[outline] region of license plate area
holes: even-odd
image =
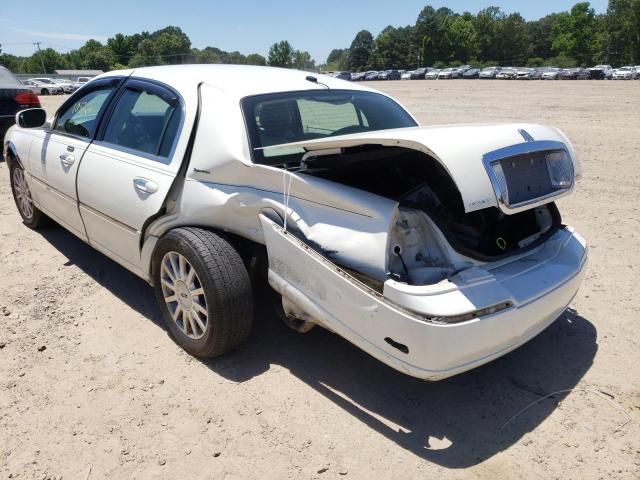
[[[542,197],[552,194],[555,190],[552,185],[545,154],[546,152],[538,152],[534,154],[522,155],[504,159],[499,162],[504,176],[504,180],[506,184],[507,204],[512,205],[521,204]]]

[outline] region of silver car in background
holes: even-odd
[[[479,74],[479,78],[482,79],[495,79],[496,75],[500,71],[501,67],[495,66],[491,67],[487,67],[482,69]]]
[[[542,72],[541,79],[546,80],[559,80],[561,75],[561,69],[559,68],[551,67]]]
[[[619,68],[614,72],[613,76],[613,80],[632,80],[637,78],[638,72],[634,66],[624,66]]]

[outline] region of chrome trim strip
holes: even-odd
[[[483,156],[483,163],[492,185],[500,208],[506,213],[515,213],[524,207],[536,204],[542,204],[550,199],[562,196],[571,191],[575,183],[575,174],[573,168],[573,159],[567,147],[563,142],[546,140],[534,141],[511,145],[488,153]],[[512,157],[534,153],[549,151],[560,151],[563,151],[571,161],[572,177],[570,186],[566,188],[558,189],[553,193],[526,201],[513,204],[509,204],[507,194],[496,175],[494,170],[493,165],[501,161]]]

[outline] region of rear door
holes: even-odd
[[[97,130],[100,119],[117,87],[122,78],[111,78],[95,83],[78,95],[71,97],[59,110],[50,128],[38,131],[30,150],[30,172],[39,206],[45,213],[80,237],[86,240],[85,230],[78,210],[76,188],[76,177],[82,158]]]
[[[91,244],[132,270],[137,271],[140,261],[141,233],[145,222],[161,209],[178,170],[180,162],[171,162],[184,116],[184,106],[178,94],[169,88],[149,81],[128,79],[119,93],[94,143],[88,148],[79,171],[77,186],[81,215]]]

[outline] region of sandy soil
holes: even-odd
[[[374,85],[398,97],[423,123],[533,121],[562,127],[572,139],[584,164],[584,178],[573,196],[559,202],[566,223],[572,224],[590,241],[591,255],[588,277],[570,309],[556,323],[527,345],[491,364],[440,383],[427,384],[399,374],[376,361],[338,337],[318,328],[303,337],[289,331],[259,303],[254,334],[244,349],[208,363],[191,358],[174,345],[161,325],[150,287],[57,226],[34,233],[21,224],[11,197],[6,164],[0,162],[0,478],[44,479],[157,478],[443,478],[640,478],[640,300],[636,282],[640,281],[640,216],[638,211],[640,131],[640,82],[474,82],[461,81],[388,82]],[[537,403],[505,426],[508,420],[528,405],[556,391],[565,391]],[[44,98],[44,105],[53,110],[61,98]]]

